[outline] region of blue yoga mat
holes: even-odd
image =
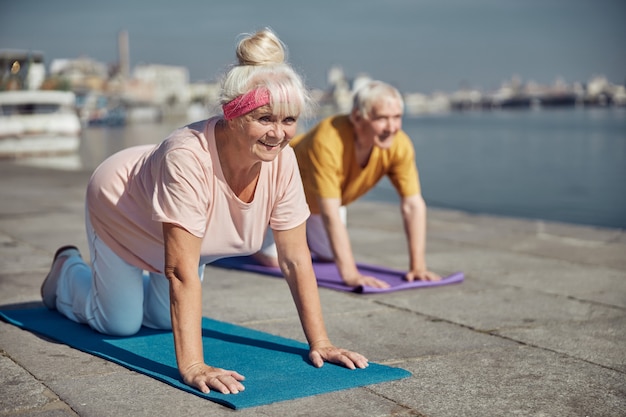
[[[345,285],[334,262],[326,262],[313,260],[313,267],[319,287],[329,288],[334,290],[366,294],[383,293],[411,289],[431,287],[460,283],[464,280],[464,272],[457,272],[444,277],[439,281],[417,281],[407,282],[404,278],[406,271],[380,266],[363,263],[357,263],[357,267],[361,274],[375,277],[390,284],[389,288],[377,288],[359,285],[354,287]],[[279,268],[263,266],[250,256],[239,256],[219,259],[208,265],[224,268],[253,272],[275,277],[284,277]]]
[[[17,310],[1,310],[0,316],[11,324],[48,337],[77,349],[111,361],[130,369],[147,375],[180,389],[234,409],[251,407],[404,378],[412,375],[406,370],[373,363],[368,368],[352,370],[336,365],[327,363],[321,368],[315,368],[308,360],[308,344],[235,325],[206,318],[202,319],[202,328],[205,362],[214,366],[237,371],[246,377],[244,391],[237,394],[203,393],[183,383],[177,370],[172,333],[168,331],[158,331],[142,327],[139,333],[130,337],[112,337],[95,332],[89,326],[76,323],[53,311],[43,308]]]

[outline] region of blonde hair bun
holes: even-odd
[[[248,34],[238,42],[236,53],[239,65],[248,65],[253,66],[279,64],[285,62],[286,54],[286,47],[274,33],[271,29],[266,28],[253,34]]]
[[[271,29],[266,28],[253,34],[242,34],[240,39],[237,43],[236,50],[237,62],[222,78],[219,102],[223,106],[252,91],[261,89],[269,91],[271,107],[273,114],[284,116],[293,116],[308,115],[315,103],[305,86],[301,77],[287,62],[287,49],[285,45]]]

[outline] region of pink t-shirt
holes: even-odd
[[[223,257],[252,254],[260,249],[268,225],[274,230],[287,230],[304,223],[310,213],[304,194],[296,159],[292,148],[288,146],[271,162],[263,162],[253,200],[249,203],[242,202],[232,191],[224,179],[215,142],[214,127],[218,119],[214,118],[189,125],[175,131],[159,145],[137,146],[120,151],[107,159],[94,172],[87,188],[87,204],[92,224],[97,235],[120,257],[131,264],[152,272],[163,272],[164,246],[162,228],[164,222],[176,224],[202,239],[200,262],[206,264]]]

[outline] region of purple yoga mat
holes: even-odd
[[[361,263],[357,263],[358,270],[365,275],[373,276],[390,284],[390,288],[376,288],[365,286],[350,287],[344,284],[334,263],[313,261],[313,266],[317,280],[318,286],[343,291],[361,293],[365,294],[390,292],[415,288],[432,287],[458,283],[464,281],[464,274],[460,271],[444,277],[439,281],[418,281],[408,282],[403,279],[406,272],[389,268]],[[234,269],[258,273],[276,277],[283,277],[280,269],[261,265],[249,256],[223,258],[212,263],[209,265],[229,269]]]

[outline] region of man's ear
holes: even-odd
[[[357,109],[353,109],[350,115],[350,120],[354,123],[355,123],[361,120],[361,115],[359,110]]]

